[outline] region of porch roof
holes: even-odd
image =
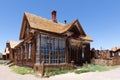
[[[84,41],[88,41],[92,42],[93,40],[89,35],[85,35],[87,36],[81,37],[79,38],[82,39]]]

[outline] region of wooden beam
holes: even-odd
[[[65,43],[66,47],[65,60],[66,58],[65,62],[68,63],[69,63],[69,57],[67,56],[69,56],[68,52],[69,48],[68,50],[69,46],[68,39],[66,39],[66,45]]]

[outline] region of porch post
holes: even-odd
[[[34,66],[35,60],[35,39],[33,37],[31,48],[32,46],[32,51],[31,49],[32,53],[32,57],[31,55],[32,59],[32,63]]]
[[[40,48],[41,44],[41,37],[39,33],[35,38],[36,42],[35,45],[36,43],[36,47],[35,51],[36,49],[35,53],[36,51],[35,55],[36,53],[35,58],[34,71],[35,73],[40,72],[40,70],[39,66],[40,68],[41,56]]]
[[[37,52],[36,50],[36,56],[35,63],[40,63],[41,60],[40,59],[41,55],[40,57],[40,41],[41,43],[40,39],[40,35],[37,35],[36,40],[36,48]]]
[[[64,62],[68,63],[69,62],[69,58],[68,60],[69,56],[68,58],[69,54],[68,52],[69,48],[68,50],[69,46],[69,41],[70,40],[66,39],[66,52],[65,56],[66,60],[65,58],[66,61]]]
[[[23,66],[24,56],[24,52],[23,45],[21,45],[21,63]]]
[[[29,50],[28,52],[29,48],[29,44],[27,42],[26,47],[26,64],[28,64],[28,54]]]
[[[27,61],[27,43],[25,43],[24,46],[24,62],[26,65]]]

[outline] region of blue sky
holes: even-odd
[[[94,42],[91,43],[91,47],[95,47],[97,49],[109,49],[112,47],[116,46],[120,46],[120,35],[119,37],[120,31],[120,0],[0,0],[0,52],[4,51],[5,45],[7,43],[5,42],[10,40],[19,41],[19,37],[22,21],[23,16],[24,12],[29,12],[48,19],[51,19],[51,12],[52,10],[56,10],[57,12],[57,20],[62,23],[64,23],[64,20],[67,20],[67,24],[68,23],[76,19],[78,19],[86,33],[92,37],[94,41]]]

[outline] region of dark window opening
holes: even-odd
[[[70,32],[74,32],[73,33],[72,37],[75,39],[79,37],[80,35],[80,33],[76,26],[74,25],[70,30]]]

